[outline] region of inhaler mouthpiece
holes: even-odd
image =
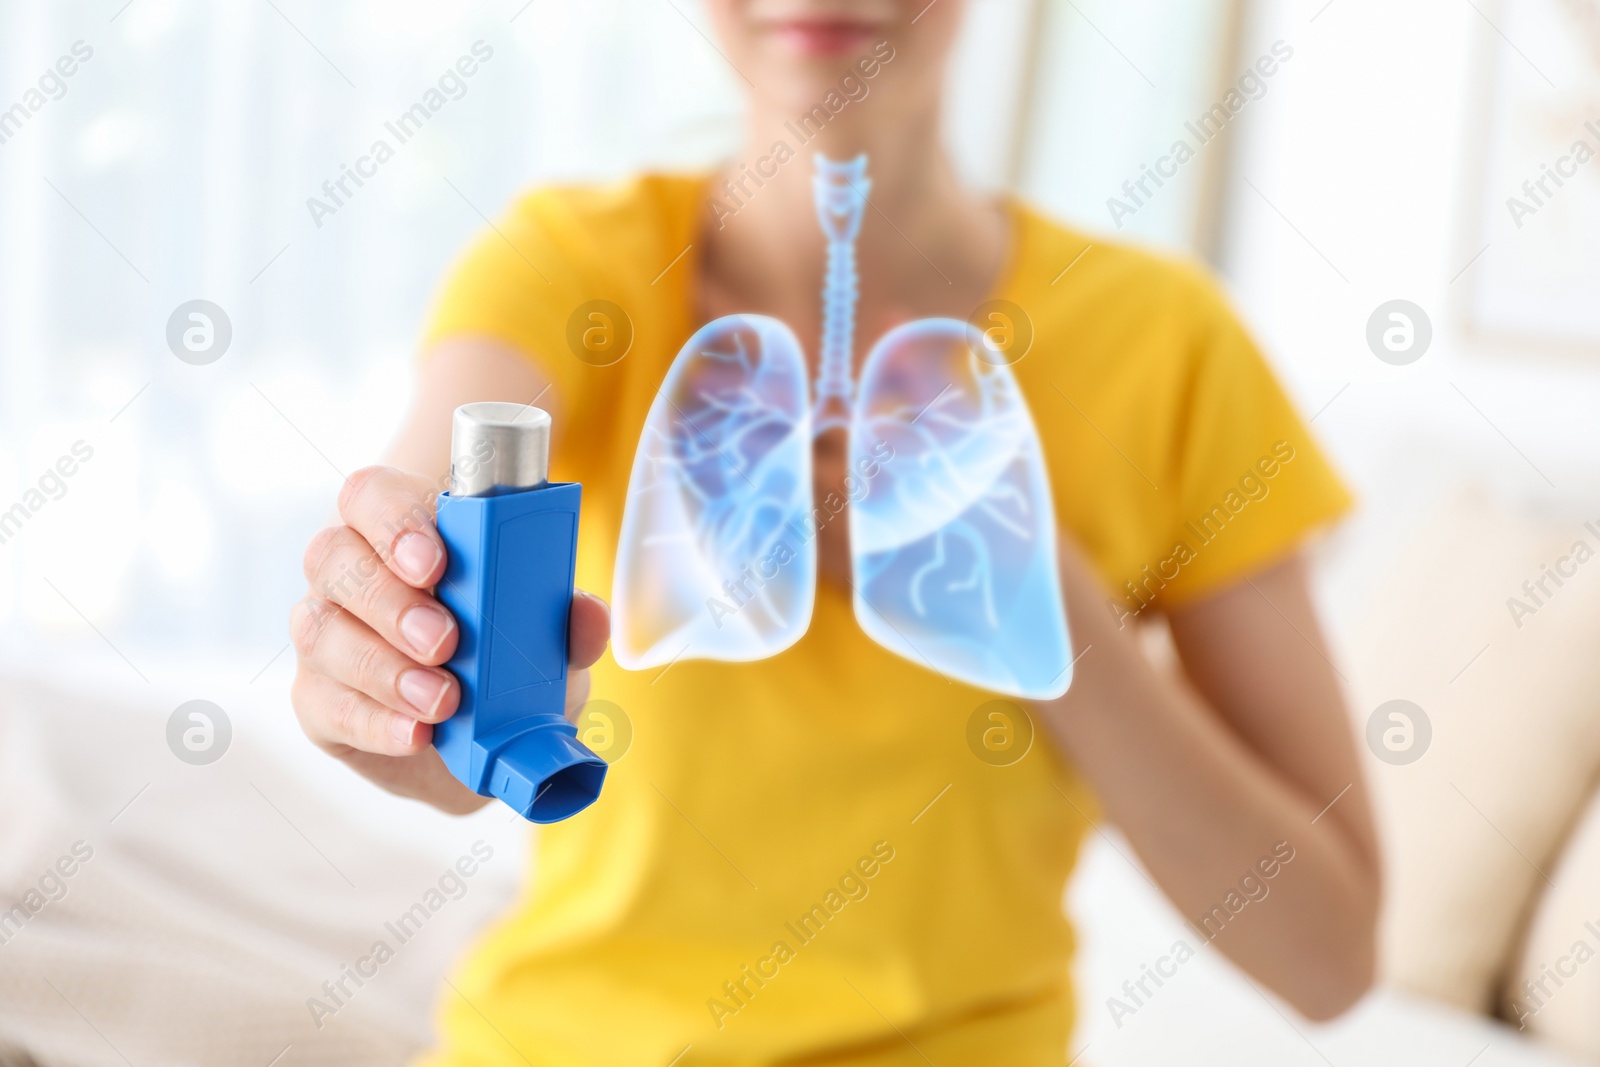
[[[501,402],[479,402],[459,406],[453,416],[450,491],[452,497],[475,497],[542,486],[548,482],[551,418],[546,411],[529,405]]]

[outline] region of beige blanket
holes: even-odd
[[[311,1064],[397,1064],[429,1042],[433,1002],[443,974],[475,932],[508,906],[524,861],[523,832],[497,807],[460,821],[381,794],[298,738],[279,680],[222,695],[234,733],[227,754],[209,766],[187,765],[168,748],[166,722],[179,701],[135,681],[128,698],[111,702],[25,681],[0,685],[0,1062],[118,1067],[191,1064],[215,1067]]]

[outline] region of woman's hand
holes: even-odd
[[[431,744],[432,725],[450,717],[459,707],[460,685],[443,665],[455,651],[459,632],[455,620],[430,592],[445,571],[445,550],[434,524],[436,490],[425,477],[386,467],[368,467],[349,477],[338,498],[342,524],[319,531],[305,551],[304,568],[311,590],[291,611],[291,632],[299,663],[291,698],[303,730],[314,743],[386,789],[455,814],[469,813],[488,802],[454,779]],[[598,598],[581,592],[574,597],[570,626],[569,717],[588,698],[588,667],[604,652],[609,631],[609,608]]]

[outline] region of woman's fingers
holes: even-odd
[[[347,479],[339,495],[338,505],[341,519],[367,541],[380,561],[397,576],[415,588],[432,588],[444,574],[445,549],[435,527],[435,490],[423,477],[391,468],[374,466],[361,469]]]
[[[610,611],[606,602],[590,593],[578,591],[573,596],[569,626],[569,663],[573,669],[584,669],[596,662],[604,651],[609,639]]]
[[[576,669],[569,672],[564,713],[569,722],[575,722],[580,711],[588,701],[591,688],[590,672],[586,669]]]
[[[394,710],[402,711],[428,723],[436,723],[452,715],[459,705],[459,683],[446,669],[422,666],[393,647],[358,618],[313,595],[301,601],[291,612],[291,632],[301,663],[363,693]]]
[[[405,652],[421,664],[438,665],[447,661],[455,650],[458,634],[456,623],[448,611],[426,591],[410,586],[384,567],[370,543],[348,526],[335,526],[319,532],[308,546],[304,561],[305,574],[314,592],[329,602],[349,610],[392,646]]]
[[[339,682],[324,673],[301,666],[290,694],[303,730],[313,742],[336,755],[344,755],[351,749],[388,756],[410,756],[422,751],[432,740],[432,726],[408,715],[390,709],[363,693]]]
[[[610,613],[608,605],[597,596],[580,590],[574,593],[569,626],[569,670],[565,709],[565,716],[570,721],[575,721],[584,704],[588,701],[591,688],[591,677],[588,669],[603,653],[609,637]]]
[[[461,698],[460,683],[442,666],[455,651],[460,632],[452,615],[427,591],[443,577],[446,551],[434,525],[434,493],[425,478],[386,468],[366,468],[348,479],[338,500],[344,524],[321,531],[307,548],[303,567],[313,592],[294,609],[290,627],[301,665],[295,684],[294,703],[306,733],[320,745],[349,758],[351,752],[404,757],[424,751],[432,736],[432,726],[457,711]],[[610,610],[600,598],[581,592],[574,595],[569,625],[569,707],[576,709],[588,698],[587,668],[603,653],[609,638]]]

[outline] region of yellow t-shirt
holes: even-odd
[[[823,583],[809,631],[795,646],[761,663],[676,662],[663,670],[623,672],[607,654],[594,671],[593,697],[619,705],[631,725],[632,741],[593,808],[539,832],[535,873],[519,905],[470,954],[441,996],[442,1048],[424,1061],[435,1067],[792,1064],[1062,1064],[1075,1009],[1068,971],[1074,938],[1061,899],[1093,806],[1080,781],[1043,734],[1009,767],[982,762],[967,745],[969,718],[994,695],[956,683],[873,644],[855,624],[848,591]],[[1076,540],[1110,586],[1118,615],[1195,599],[1291,552],[1309,531],[1343,511],[1349,499],[1245,332],[1202,270],[1083,236],[1012,202],[1012,256],[996,295],[1027,310],[1033,346],[1014,368],[1042,439],[1059,528]],[[480,335],[524,352],[553,383],[562,417],[554,429],[552,478],[584,483],[578,584],[608,597],[631,463],[647,412],[674,356],[696,327],[692,297],[704,178],[654,175],[607,187],[547,188],[524,197],[470,249],[445,286],[426,340]],[[574,310],[597,299],[625,308],[633,333],[626,355],[607,367],[577,357],[586,316],[568,339]]]

